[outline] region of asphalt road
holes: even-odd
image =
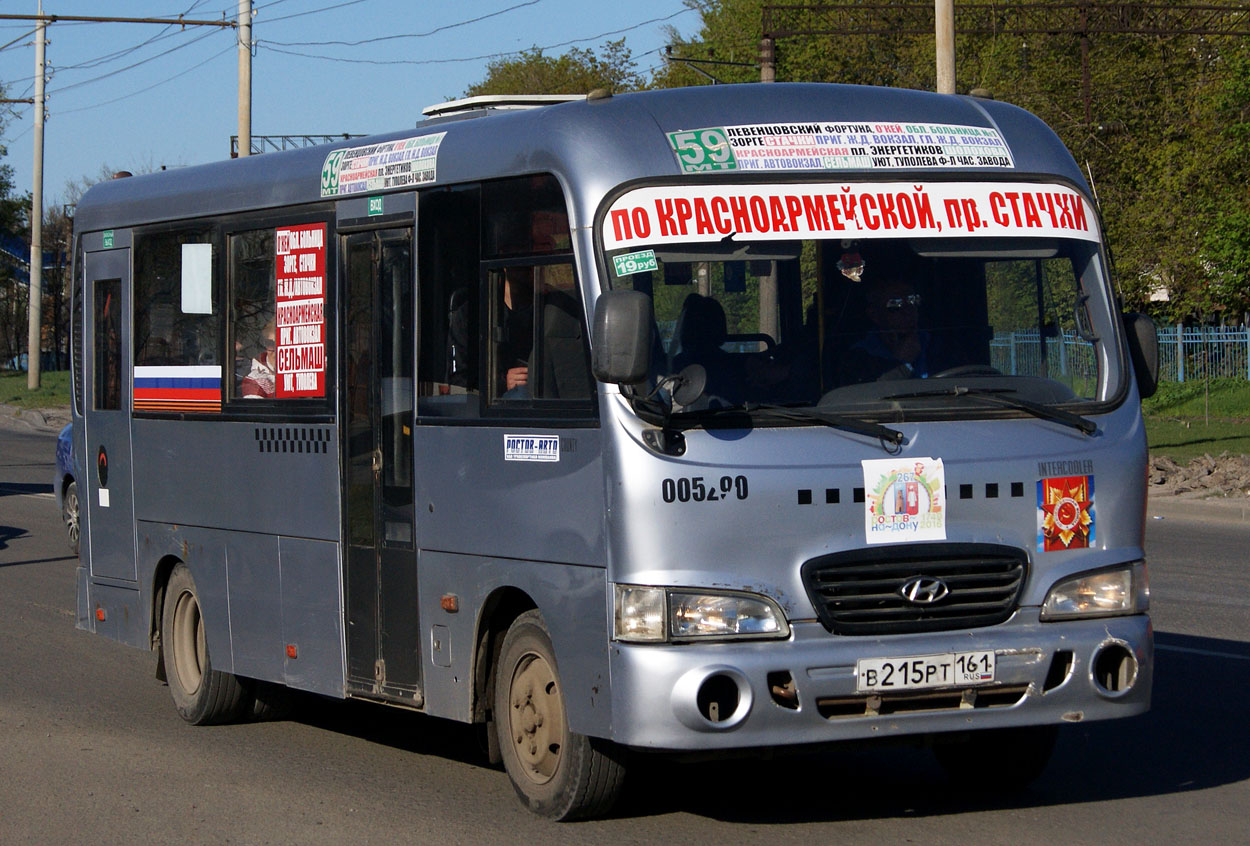
[[[471,728],[374,706],[301,697],[291,720],[196,729],[179,720],[148,654],[75,630],[74,570],[50,490],[54,436],[0,420],[0,844],[125,843],[597,843],[712,842],[997,844],[1250,843],[1250,722],[1245,717],[1250,684],[1250,578],[1244,563],[1250,524],[1173,515],[1147,525],[1158,654],[1152,712],[1131,720],[1066,727],[1048,771],[1027,792],[1005,799],[982,796],[948,780],[923,749],[839,749],[793,757],[704,764],[651,763],[639,771],[617,816],[604,821],[556,826],[519,809],[504,774],[486,765]]]

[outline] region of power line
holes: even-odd
[[[697,10],[686,8],[675,13],[641,22],[632,26],[591,36],[569,40],[548,46],[473,56],[441,59],[424,59],[420,60],[404,59],[381,60],[373,59],[358,59],[286,50],[271,46],[275,42],[257,41],[257,45],[276,53],[300,57],[347,63],[381,65],[419,65],[450,64],[503,58],[520,55],[535,50],[541,52],[575,44],[595,41],[599,39],[632,31],[651,24],[667,21],[685,13]]]
[[[275,44],[288,47],[301,46],[347,46],[351,47],[391,40],[413,38],[421,38],[431,36],[441,32],[486,20],[525,7],[536,5],[543,0],[527,0],[512,6],[467,20],[441,26],[425,32],[389,35],[355,41],[343,41],[289,42],[267,41],[266,44]]]
[[[89,79],[70,84],[56,89],[56,93],[62,93],[107,79],[150,62],[197,43],[215,34],[211,29],[182,44],[176,46],[157,54],[126,66]],[[232,42],[231,49],[235,46]]]
[[[317,9],[294,13],[287,15],[274,18],[267,18],[262,21],[268,24],[280,21],[316,14],[327,11],[331,11],[364,2],[366,0],[345,0],[347,1]],[[276,2],[268,5],[276,5]]]
[[[195,64],[152,85],[112,99],[96,103],[88,106],[65,110],[58,113],[61,115],[76,113],[90,110],[112,104],[147,92],[161,86],[194,70],[235,49],[235,45],[233,43],[224,49]]]

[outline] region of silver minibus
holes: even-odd
[[[1155,388],[1154,324],[1121,309],[1096,203],[1078,167],[1053,132],[1026,111],[987,99],[851,86],[777,83],[547,98],[476,98],[430,109],[413,127],[385,135],[100,183],[77,206],[74,241],[74,451],[84,472],[77,626],[154,653],[179,713],[194,725],[272,716],[290,689],[367,700],[481,726],[525,807],[555,820],[605,814],[641,753],[716,755],[888,737],[925,743],[956,777],[998,786],[1027,783],[1048,761],[1058,726],[1137,715],[1149,708],[1153,652],[1143,540],[1146,452],[1140,400]]]

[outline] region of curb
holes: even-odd
[[[31,428],[39,431],[57,433],[70,421],[69,409],[52,408],[48,409],[25,409],[0,403],[0,418],[21,422]]]
[[[1240,523],[1250,523],[1250,498],[1233,498],[1219,497],[1197,498],[1192,499],[1169,496],[1153,497],[1149,498],[1147,510],[1148,519],[1165,519],[1169,518]]]

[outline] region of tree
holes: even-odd
[[[23,351],[26,345],[29,290],[27,267],[29,258],[29,224],[30,195],[17,193],[14,184],[14,170],[9,164],[0,165],[0,367],[5,367]],[[7,156],[7,147],[0,145],[0,161]],[[5,127],[5,120],[0,117],[0,135]],[[0,86],[0,97],[5,90]]]
[[[614,93],[637,90],[647,87],[629,51],[622,40],[605,42],[600,53],[590,49],[573,48],[559,57],[546,56],[538,47],[522,52],[517,58],[496,60],[489,63],[486,79],[469,87],[465,93],[466,97],[496,94],[585,94],[597,88],[605,88]]]

